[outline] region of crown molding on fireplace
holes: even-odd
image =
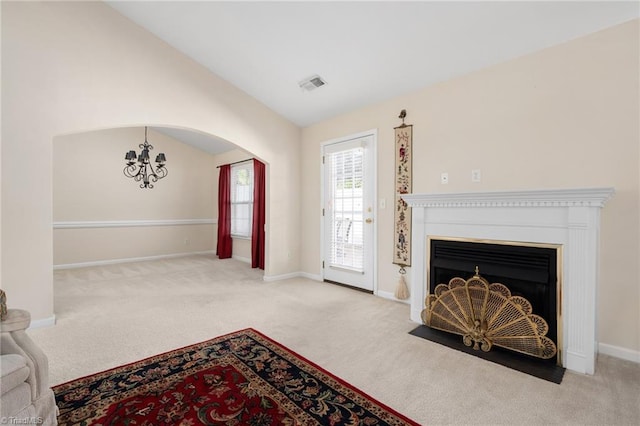
[[[412,194],[403,195],[402,198],[413,207],[569,207],[574,206],[603,207],[606,202],[614,193],[614,188],[578,188],[573,189],[528,190],[522,191],[502,191],[480,192]]]
[[[563,290],[561,308],[563,315],[562,324],[558,324],[558,334],[563,336],[562,365],[568,369],[593,375],[598,345],[596,338],[596,298],[598,281],[600,210],[615,192],[613,188],[579,188],[489,192],[410,194],[402,197],[412,208],[412,239],[411,320],[421,322],[420,313],[424,309],[427,292],[427,237],[432,236],[560,245],[563,251]]]

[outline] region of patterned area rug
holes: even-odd
[[[252,329],[247,329],[72,381],[53,388],[60,413],[58,420],[60,425],[200,425],[418,425],[412,421],[262,334]]]

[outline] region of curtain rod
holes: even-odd
[[[241,163],[250,161],[254,159],[255,158],[249,158],[249,159],[238,161],[227,164],[224,164],[227,165],[233,165]],[[223,166],[224,166],[223,164],[216,167],[219,168]]]

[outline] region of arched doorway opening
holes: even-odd
[[[53,269],[61,269],[175,256],[194,253],[214,253],[216,245],[217,215],[218,165],[253,158],[253,154],[228,141],[196,130],[159,125],[148,126],[148,140],[155,148],[152,157],[161,151],[166,155],[168,176],[154,184],[154,189],[140,189],[140,184],[121,173],[125,165],[124,154],[130,150],[139,150],[138,145],[145,140],[144,126],[120,127],[56,136],[53,142]],[[251,252],[250,240],[237,239],[233,257],[250,262]]]

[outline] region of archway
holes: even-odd
[[[169,173],[166,179],[158,181],[152,189],[141,189],[139,184],[125,177],[121,171],[125,163],[122,156],[130,149],[137,149],[144,137],[144,129],[140,127],[127,127],[92,131],[55,137],[53,147],[53,269],[61,269],[175,256],[183,254],[214,252],[216,242],[218,165],[252,157],[252,154],[224,140],[191,130],[150,125],[148,135],[149,142],[166,155]],[[238,239],[235,243],[235,257],[244,261],[250,258],[250,241]]]

